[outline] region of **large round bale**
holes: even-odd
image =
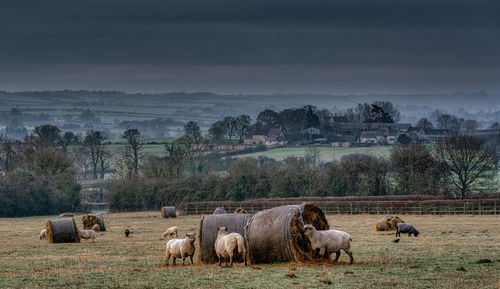
[[[232,213],[230,214],[206,215],[201,218],[198,236],[199,248],[200,248],[199,257],[200,262],[206,263],[206,264],[219,262],[216,254],[214,246],[218,233],[218,228],[226,225],[228,233],[240,233],[244,238],[245,228],[249,215],[247,214],[236,214]],[[234,261],[241,261],[243,260],[239,255]]]
[[[240,207],[236,209],[235,209],[234,213],[243,214],[247,214],[247,212],[244,208]]]
[[[404,221],[399,217],[388,214],[383,218],[376,224],[376,231],[394,231],[397,229],[396,224],[402,222],[400,223],[404,223]]]
[[[227,213],[224,207],[217,207],[214,211],[213,213],[214,215],[217,214],[225,214]]]
[[[162,219],[163,218],[176,218],[177,216],[177,215],[176,211],[175,206],[165,206],[167,207],[162,207],[161,212]]]
[[[46,238],[46,243],[80,243],[80,238],[79,234],[78,229],[74,220],[75,219],[65,218],[63,219],[49,220],[46,224],[46,231],[47,229]]]
[[[295,205],[282,206],[258,212],[249,218],[248,224],[245,229],[246,235],[247,246],[249,253],[249,260],[250,264],[294,261],[303,262],[316,262],[319,257],[318,252],[312,250],[310,243],[307,237],[303,235],[303,226],[306,224],[312,224],[319,230],[328,230],[329,226],[324,214],[320,208],[310,203],[306,203],[299,206]]]
[[[102,215],[89,214],[82,217],[82,219],[83,229],[88,230],[92,229],[95,224],[98,224],[100,228],[100,231],[106,231],[106,229],[103,217],[102,216]]]

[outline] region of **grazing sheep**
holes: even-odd
[[[128,238],[130,233],[131,233],[129,229],[126,229],[124,232],[125,236]]]
[[[92,228],[92,230],[96,231],[94,232],[99,232],[100,230],[100,228],[99,224],[95,224]]]
[[[218,228],[218,235],[214,245],[216,253],[219,259],[219,266],[221,266],[222,261],[221,257],[223,257],[225,261],[227,267],[227,257],[231,258],[230,259],[230,266],[234,265],[233,264],[233,258],[236,250],[244,259],[245,267],[247,264],[246,253],[246,249],[245,249],[243,237],[238,233],[233,233],[227,234],[227,227],[223,226]]]
[[[44,229],[42,230],[41,231],[39,236],[40,238],[40,240],[44,240],[46,239],[47,231],[48,230]]]
[[[79,230],[79,234],[81,239],[89,239],[91,238],[93,243],[95,240],[95,231],[93,230]]]
[[[336,230],[322,230],[318,231],[314,226],[309,224],[304,226],[304,235],[307,236],[311,244],[313,250],[319,250],[319,255],[323,257],[326,252],[329,258],[331,253],[336,253],[336,257],[334,262],[337,262],[340,256],[340,250],[344,250],[349,256],[351,265],[354,261],[353,256],[350,250],[350,243],[352,240],[349,234],[345,232]]]
[[[175,265],[176,258],[182,258],[182,265],[184,266],[186,257],[189,256],[191,260],[192,264],[194,264],[193,260],[193,256],[195,252],[195,245],[194,243],[196,239],[195,237],[196,233],[187,233],[185,239],[173,239],[168,241],[166,245],[166,266],[168,266],[170,256],[174,257],[173,258],[173,265]]]
[[[178,227],[174,227],[176,226],[168,228],[162,235],[162,238],[165,239],[168,234],[171,237],[172,239],[175,234],[175,238],[178,238]]]
[[[397,228],[396,237],[401,236],[401,233],[408,233],[409,238],[410,237],[412,233],[416,238],[419,234],[419,232],[413,225],[405,223],[397,223]]]

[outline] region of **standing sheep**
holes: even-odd
[[[227,257],[231,258],[230,259],[230,266],[234,265],[233,264],[233,260],[234,254],[236,250],[244,259],[245,266],[247,265],[246,250],[244,244],[244,239],[240,234],[236,233],[232,233],[228,234],[227,231],[227,227],[223,226],[218,228],[218,235],[214,245],[216,253],[219,259],[219,266],[221,266],[222,261],[221,257],[223,257],[225,261],[227,267]]]
[[[79,230],[79,234],[81,239],[90,239],[91,237],[93,244],[95,240],[95,231],[93,230]]]
[[[323,257],[326,252],[329,258],[331,253],[336,253],[336,257],[334,262],[337,262],[340,256],[340,250],[344,250],[348,254],[350,258],[350,265],[354,262],[353,256],[350,250],[350,243],[352,240],[349,234],[345,232],[336,230],[323,230],[319,231],[312,225],[304,225],[304,235],[310,240],[311,246],[313,250],[319,250],[319,255]]]
[[[196,239],[195,237],[195,233],[188,233],[184,239],[173,239],[167,242],[166,247],[166,266],[168,266],[170,256],[174,257],[173,258],[173,265],[175,265],[176,258],[182,258],[182,265],[184,266],[186,257],[189,256],[193,265],[193,256],[195,252],[195,247],[194,243]]]
[[[397,223],[397,228],[396,237],[401,236],[401,233],[408,233],[408,238],[409,236],[410,238],[412,233],[416,238],[419,234],[419,232],[413,225],[405,223]]]
[[[178,238],[178,227],[174,227],[176,226],[172,227],[171,227],[166,230],[162,235],[162,239],[165,239],[167,235],[169,235],[172,239],[175,234],[175,238]]]
[[[41,230],[41,231],[39,236],[40,240],[44,240],[46,239],[47,231],[48,230],[45,229]]]

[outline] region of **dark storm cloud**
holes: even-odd
[[[228,1],[210,0],[180,1],[156,0],[97,0],[79,1],[71,0],[45,1],[1,0],[0,8],[0,65],[4,67],[3,76],[8,75],[9,71],[31,71],[31,77],[36,78],[34,66],[41,66],[53,72],[63,66],[65,70],[80,70],[82,65],[100,68],[119,65],[142,67],[225,66],[224,73],[231,74],[229,66],[237,69],[244,66],[267,67],[296,66],[305,69],[321,66],[323,70],[342,72],[367,67],[365,72],[380,69],[416,69],[420,71],[423,67],[463,71],[470,67],[477,69],[483,67],[487,72],[500,67],[500,1],[441,1],[437,0],[405,1],[398,0],[362,1],[351,0],[339,1],[299,1],[295,0],[277,1]],[[124,78],[135,77],[130,71]]]

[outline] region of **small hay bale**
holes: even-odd
[[[166,206],[161,208],[161,214],[162,218],[176,218],[177,216],[177,215],[176,211],[175,206]]]
[[[49,220],[46,224],[47,235],[46,236],[46,243],[80,243],[80,238],[79,234],[78,229],[74,220],[75,219],[65,218],[63,219]]]
[[[217,214],[225,214],[227,213],[224,207],[217,207],[214,211],[213,213],[214,215]]]
[[[310,243],[307,237],[303,235],[303,228],[304,224],[312,224],[319,230],[328,230],[329,226],[324,214],[320,208],[310,203],[305,203],[299,206],[295,205],[281,206],[259,212],[251,216],[245,229],[249,260],[250,264],[294,261],[301,262],[315,262],[319,257],[318,253],[312,250]]]
[[[59,217],[59,218],[63,218],[74,217],[74,214],[70,213],[62,213],[64,214],[60,214]]]
[[[102,216],[102,215],[89,214],[82,217],[83,230],[91,230],[95,224],[98,224],[100,229],[100,231],[106,231],[106,229],[103,217]]]
[[[238,208],[234,211],[234,213],[243,214],[247,214],[247,211],[243,208],[240,207]]]
[[[231,214],[206,215],[201,218],[198,235],[198,239],[200,251],[199,256],[199,261],[206,264],[217,263],[218,259],[214,246],[218,233],[218,227],[225,226],[227,227],[227,232],[231,233],[235,232],[241,234],[244,238],[245,228],[249,215],[247,214],[236,214]],[[242,256],[238,256],[233,260],[238,261],[243,261]],[[244,247],[247,247],[246,243]]]
[[[383,218],[376,224],[376,231],[395,231],[397,228],[396,224],[399,223],[404,223],[404,221],[399,217],[388,214]]]

